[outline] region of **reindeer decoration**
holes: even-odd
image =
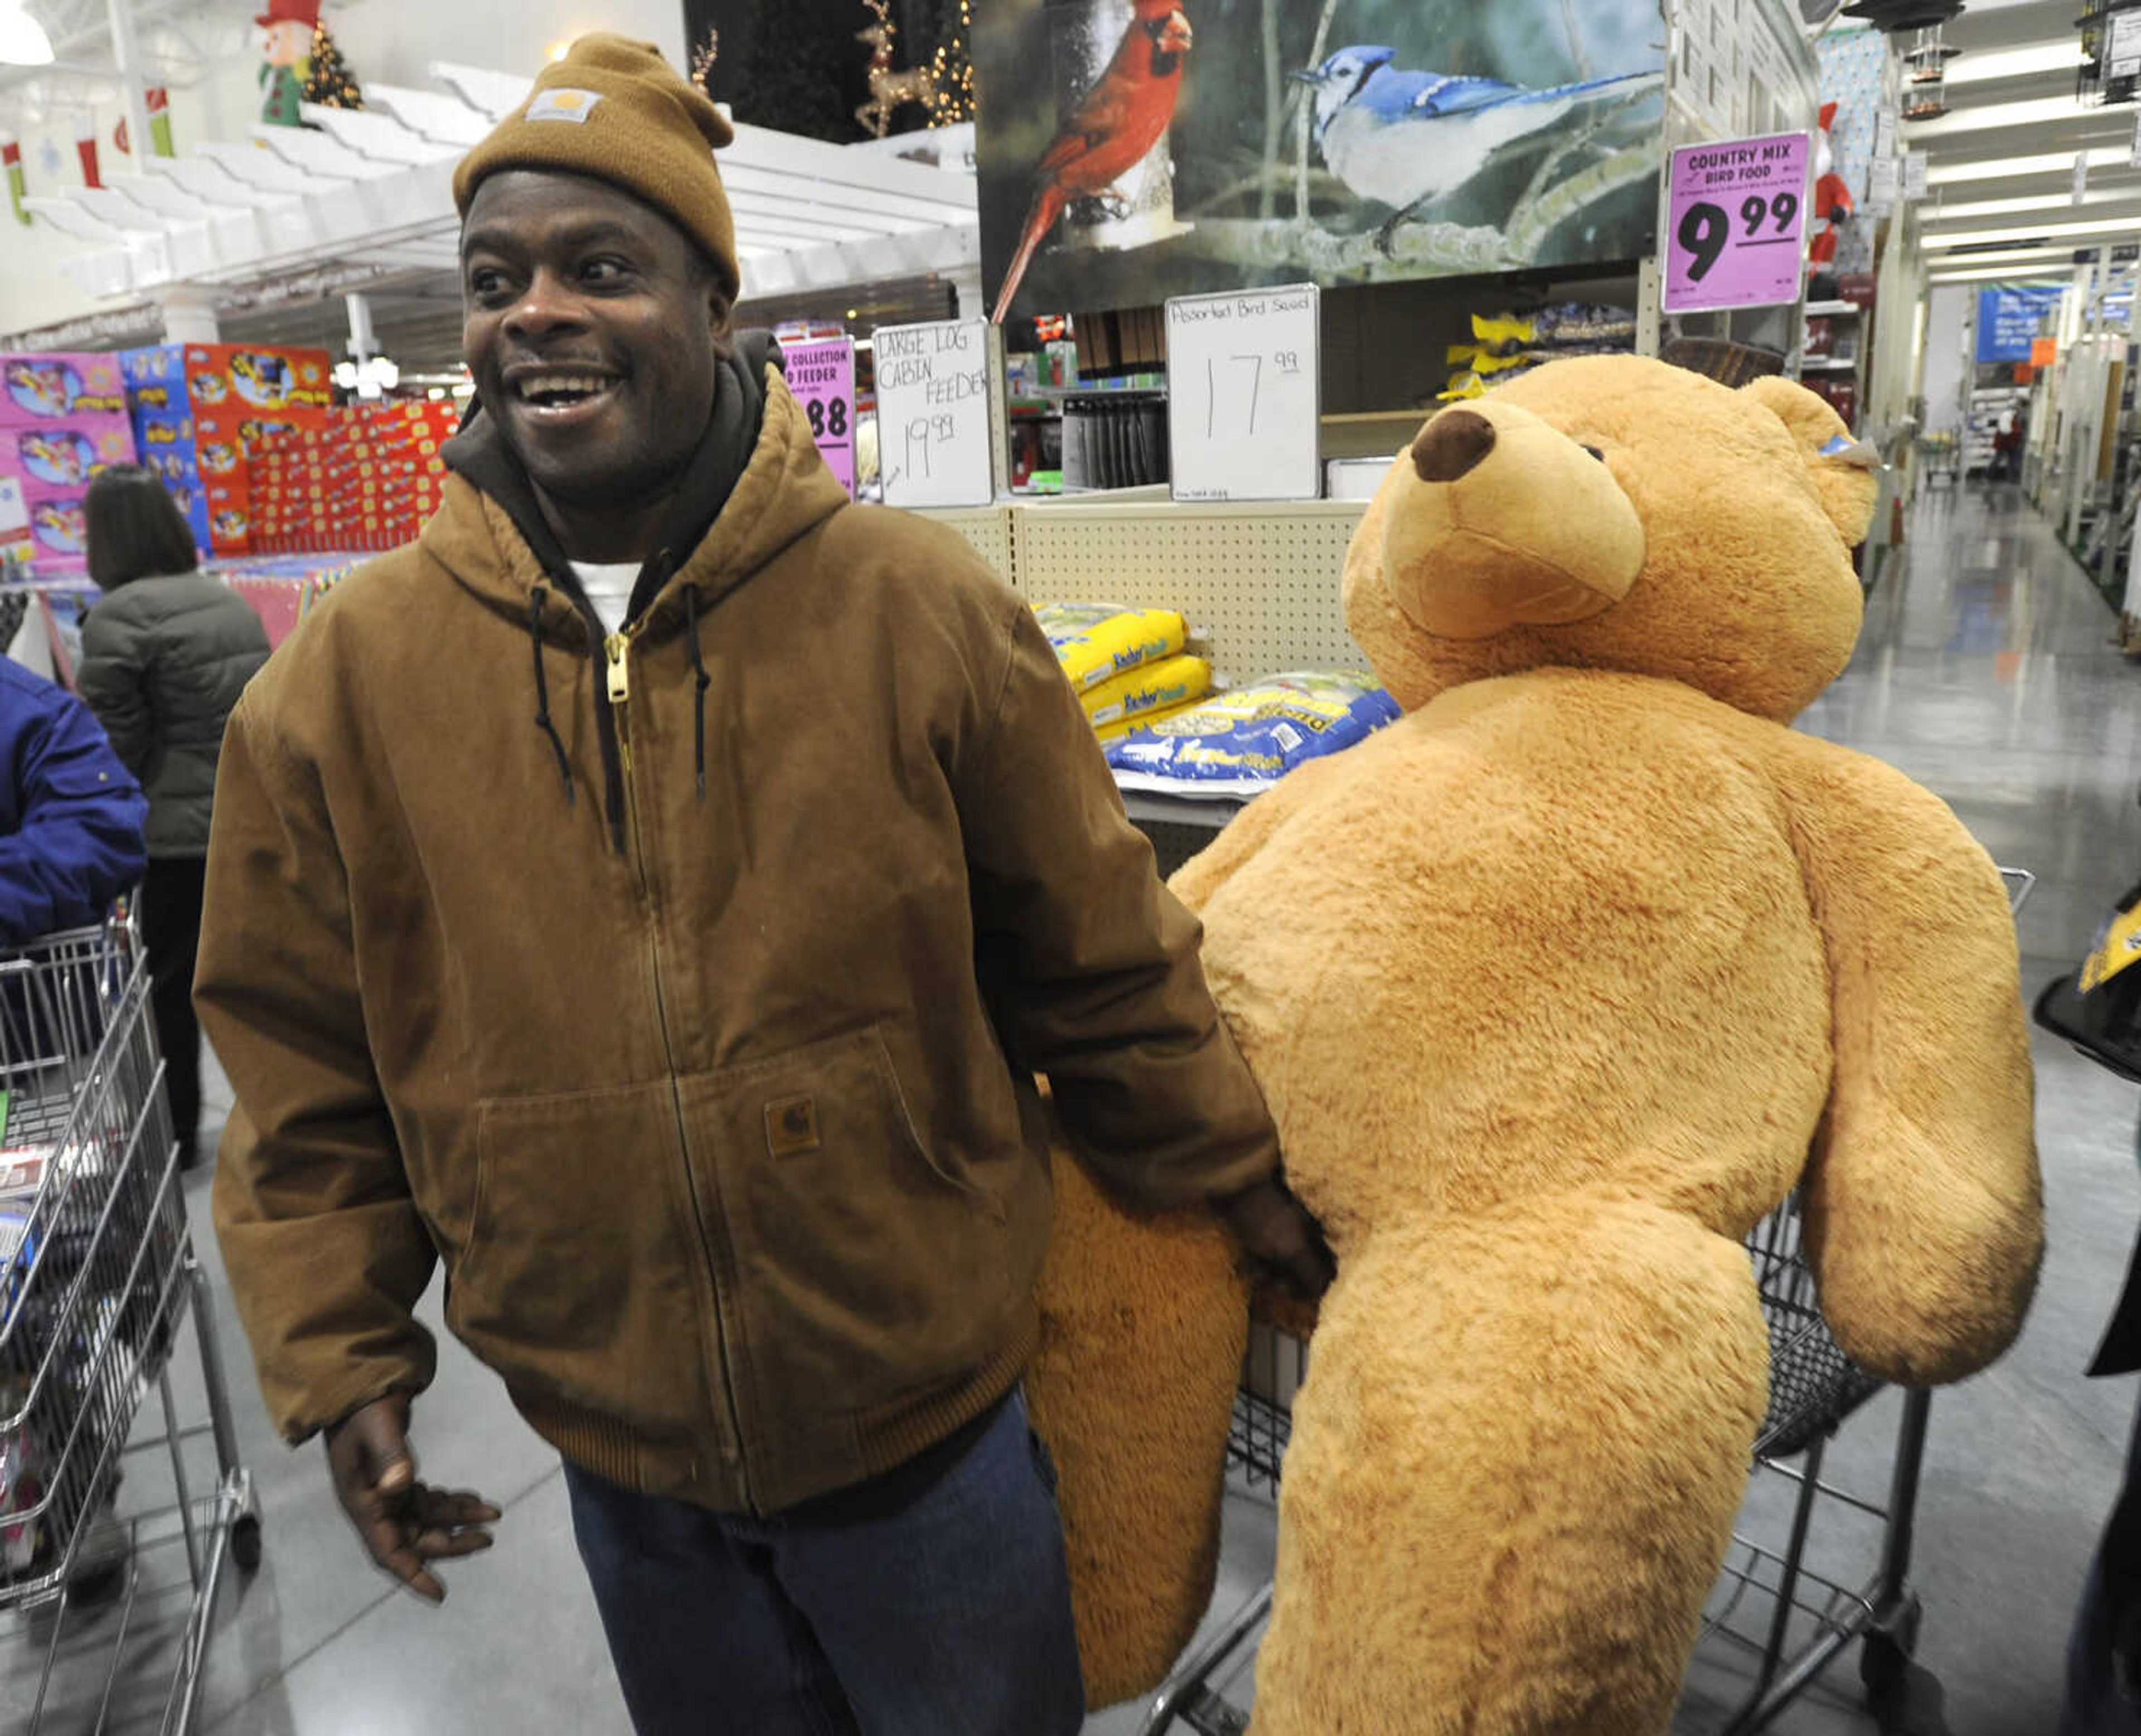
[[[921,68],[893,70],[895,27],[890,16],[890,0],[864,0],[875,22],[855,38],[873,49],[869,75],[871,100],[856,111],[857,120],[880,140],[887,135],[893,116],[907,103],[930,104],[935,91],[929,71]]]

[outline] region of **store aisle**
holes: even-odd
[[[266,1563],[218,1635],[210,1655],[202,1729],[218,1736],[482,1736],[504,1729],[622,1736],[627,1729],[573,1545],[555,1460],[514,1417],[495,1383],[446,1340],[438,1385],[418,1406],[416,1438],[429,1477],[478,1488],[506,1507],[495,1552],[452,1571],[449,1604],[436,1612],[389,1590],[361,1559],[329,1493],[317,1447],[289,1453],[268,1430],[226,1297],[221,1306],[244,1451],[259,1481],[266,1517]],[[2012,494],[1937,492],[1918,509],[1907,559],[1883,582],[1853,667],[1806,720],[1813,731],[1879,754],[1947,797],[1998,858],[2042,877],[2021,927],[2031,991],[2084,945],[2107,903],[2141,875],[2141,677],[2109,647],[2110,617],[2039,518]],[[2094,1535],[2114,1491],[2135,1383],[2087,1383],[2079,1375],[2115,1292],[2141,1207],[2134,1154],[2138,1094],[2056,1046],[2040,1044],[2040,1132],[2050,1193],[2051,1248],[2040,1296],[2022,1345],[1996,1370],[1937,1402],[1921,1512],[1917,1578],[1926,1604],[1922,1656],[1944,1680],[1956,1736],[2046,1736],[2056,1718],[2065,1629]],[[1273,1530],[1267,1505],[1245,1495],[1231,1502],[1220,1610],[1228,1611],[1268,1571]],[[1789,1736],[1863,1736],[1874,1727],[1856,1710],[1854,1660],[1845,1658],[1824,1689],[1775,1726]],[[1885,1466],[1892,1400],[1853,1419],[1831,1456],[1838,1478],[1878,1486]],[[1707,1650],[1680,1729],[1710,1731],[1743,1664],[1736,1653]],[[1088,1736],[1128,1736],[1138,1718],[1123,1711],[1091,1720]],[[0,1679],[14,1681],[23,1656],[19,1637],[0,1652]],[[198,1222],[208,1217],[204,1178],[189,1188]]]

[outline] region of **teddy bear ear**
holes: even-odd
[[[1742,394],[1776,414],[1800,450],[1819,502],[1848,548],[1856,546],[1868,534],[1878,499],[1880,459],[1875,449],[1856,440],[1834,410],[1817,394],[1780,376],[1760,376],[1742,389]]]

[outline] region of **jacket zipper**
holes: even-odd
[[[628,779],[631,770],[630,744],[626,722],[629,694],[628,654],[631,641],[628,634],[623,632],[610,635],[606,642],[608,699],[616,724],[620,760]]]
[[[651,893],[646,873],[647,852],[630,781],[631,761],[628,720],[629,684],[628,658],[633,635],[628,631],[610,636],[606,643],[608,699],[626,779],[623,794],[643,902],[649,907],[649,957],[665,1060],[671,1079],[672,1100],[687,1190],[714,1293],[717,1354],[731,1435],[736,1448],[736,1473],[746,1507],[756,1512],[741,1427],[740,1401],[722,1302],[722,1276],[698,1182],[690,1161],[691,1142],[677,1079],[677,1060],[670,1031],[666,989],[658,938],[658,922],[651,908]]]

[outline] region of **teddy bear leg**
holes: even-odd
[[[1041,1337],[1026,1380],[1033,1423],[1056,1460],[1088,1703],[1096,1709],[1156,1689],[1191,1639],[1212,1596],[1218,1557],[1226,1441],[1248,1335],[1248,1296],[1230,1242],[1210,1212],[1133,1214],[1105,1196],[1075,1159],[1055,1151],[1056,1216],[1041,1287]]]
[[[1254,1736],[1659,1736],[1667,1729],[1703,1605],[1726,1551],[1765,1396],[1767,1340],[1745,1248],[1678,1214],[1645,1205],[1587,1197],[1535,1202],[1462,1219],[1429,1218],[1341,1250],[1339,1278],[1324,1303],[1282,1474],[1275,1611],[1258,1666]]]

